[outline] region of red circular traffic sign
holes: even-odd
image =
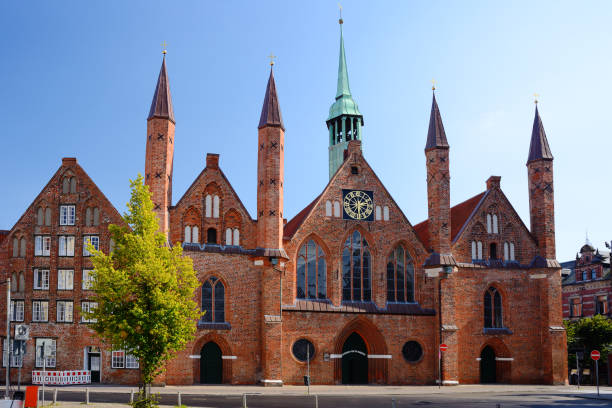
[[[596,350],[593,350],[590,355],[592,359],[596,361],[600,359],[600,352]]]
[[[439,350],[443,352],[447,351],[448,347],[446,344],[442,343],[439,348],[441,349]]]

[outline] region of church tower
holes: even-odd
[[[341,17],[339,21],[340,27],[340,49],[336,100],[329,109],[329,116],[326,122],[329,132],[329,177],[331,178],[342,164],[344,160],[344,152],[347,148],[349,140],[362,140],[362,132],[361,128],[364,123],[363,118],[356,103],[353,99],[350,90],[342,31],[343,21]]]
[[[282,249],[283,215],[284,151],[284,127],[275,84],[273,69],[271,68],[258,128],[258,170],[257,209],[258,213],[257,222],[257,243],[259,247],[269,249]]]
[[[160,230],[168,236],[169,230],[169,214],[168,209],[172,202],[172,181],[175,125],[170,89],[166,67],[165,50],[162,64],[147,121],[147,133],[145,167],[145,182],[151,191],[154,208],[159,220]]]
[[[536,100],[536,106],[528,159],[527,161],[529,194],[531,232],[537,241],[539,249],[539,255],[546,260],[556,260],[554,217],[553,158],[539,113]]]
[[[450,265],[454,264],[451,254],[450,235],[450,183],[449,160],[449,147],[437,102],[434,90],[428,133],[425,149],[427,172],[428,212],[428,224],[431,248],[427,248],[434,252],[426,262],[429,266]]]

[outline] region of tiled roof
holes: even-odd
[[[471,215],[487,192],[485,191],[461,203],[451,207],[450,218],[451,216],[451,242],[455,240],[463,227],[469,219]],[[414,226],[415,232],[422,242],[426,249],[430,249],[430,245],[428,225],[428,220],[426,220]]]
[[[335,306],[328,301],[304,300],[297,299],[294,305],[283,305],[282,310],[286,312],[294,312],[298,311],[307,312],[348,313],[386,314],[415,315],[435,315],[434,309],[423,309],[419,304],[413,303],[388,303],[385,308],[378,308],[374,302],[347,302],[343,303],[339,306]]]
[[[284,226],[284,232],[283,234],[284,238],[290,238],[292,237],[308,215],[318,200],[320,196],[319,195],[307,206],[301,211],[292,219]]]

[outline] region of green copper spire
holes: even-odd
[[[329,177],[331,178],[342,164],[344,160],[344,151],[347,147],[349,141],[354,140],[362,140],[361,128],[363,125],[363,118],[356,103],[352,97],[350,89],[342,29],[343,20],[340,17],[340,47],[338,73],[337,90],[335,101],[330,108],[328,118],[326,122],[329,132]]]

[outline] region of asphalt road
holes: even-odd
[[[458,394],[440,395],[436,394],[406,395],[322,396],[318,397],[318,408],[325,408],[372,408],[383,407],[387,408],[428,407],[496,408],[541,407],[557,408],[582,407],[612,407],[612,400],[596,400],[555,394],[511,393],[462,393]],[[306,395],[260,395],[252,394],[247,396],[247,408],[315,408],[315,397]],[[243,406],[242,396],[230,396],[183,394],[182,403],[190,407],[239,408]],[[113,403],[128,404],[130,394],[124,393],[90,392],[90,403]],[[58,402],[84,402],[84,393],[58,390]],[[161,394],[160,399],[160,405],[177,405],[177,396],[170,394]],[[52,400],[53,392],[45,392],[46,401]]]

